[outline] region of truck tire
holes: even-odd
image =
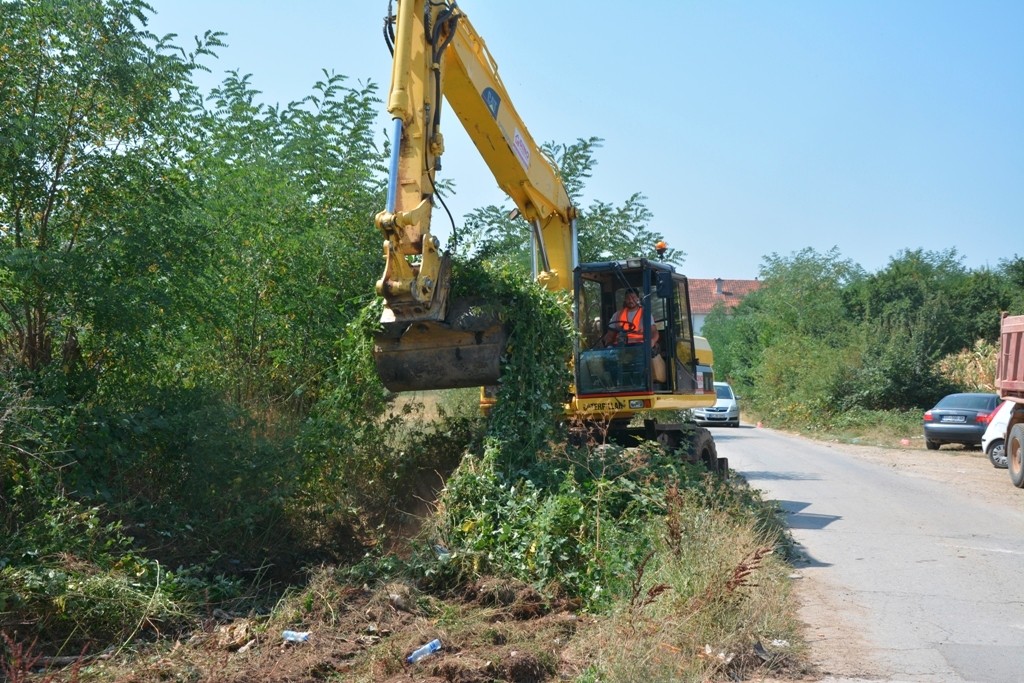
[[[1011,480],[1014,486],[1020,488],[1024,488],[1024,423],[1018,423],[1013,426],[1009,433],[1009,437],[1005,445],[1005,454],[1007,458],[1008,468]]]

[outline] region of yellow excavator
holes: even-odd
[[[531,227],[536,279],[549,289],[572,292],[576,342],[571,363],[575,379],[566,408],[569,417],[606,424],[610,438],[621,440],[651,439],[673,448],[697,430],[690,442],[692,455],[714,471],[728,466],[718,457],[709,431],[690,425],[644,420],[642,426],[632,424],[637,413],[676,411],[715,404],[711,348],[692,331],[687,279],[659,259],[640,258],[579,264],[577,254],[576,210],[552,161],[540,150],[514,108],[487,47],[455,0],[398,0],[396,12],[385,18],[385,33],[394,57],[387,108],[394,121],[386,207],[374,219],[384,238],[385,270],[375,288],[386,303],[373,353],[383,384],[394,392],[497,385],[507,336],[498,316],[482,314],[478,302],[451,300],[451,259],[431,230],[436,175],[445,146],[440,128],[443,97],[459,119],[499,185]],[[638,295],[640,315],[616,315],[631,292]]]

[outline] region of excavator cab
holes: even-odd
[[[687,279],[667,263],[642,259],[591,263],[578,266],[574,272],[575,318],[579,332],[574,355],[575,375],[575,393],[578,399],[649,395],[654,397],[693,396],[713,394],[713,375],[709,357],[703,355],[705,343],[692,332]],[[639,314],[623,314],[624,301],[631,291],[640,298]],[[655,407],[648,401],[643,407]]]

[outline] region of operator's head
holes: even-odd
[[[628,289],[624,297],[624,303],[626,307],[630,308],[634,308],[638,306],[640,301],[638,292],[634,289]]]

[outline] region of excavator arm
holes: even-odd
[[[388,18],[387,31],[393,38],[393,61],[388,109],[393,118],[393,147],[389,170],[387,204],[374,221],[384,236],[385,270],[375,289],[386,302],[374,355],[384,384],[395,391],[488,385],[497,382],[505,339],[498,315],[481,316],[478,302],[450,302],[450,260],[430,230],[436,179],[445,147],[441,130],[442,96],[456,114],[502,190],[514,201],[520,215],[530,223],[539,260],[538,278],[548,289],[571,290],[576,257],[575,211],[553,162],[539,149],[514,107],[486,45],[454,0],[399,0],[396,15]]]

